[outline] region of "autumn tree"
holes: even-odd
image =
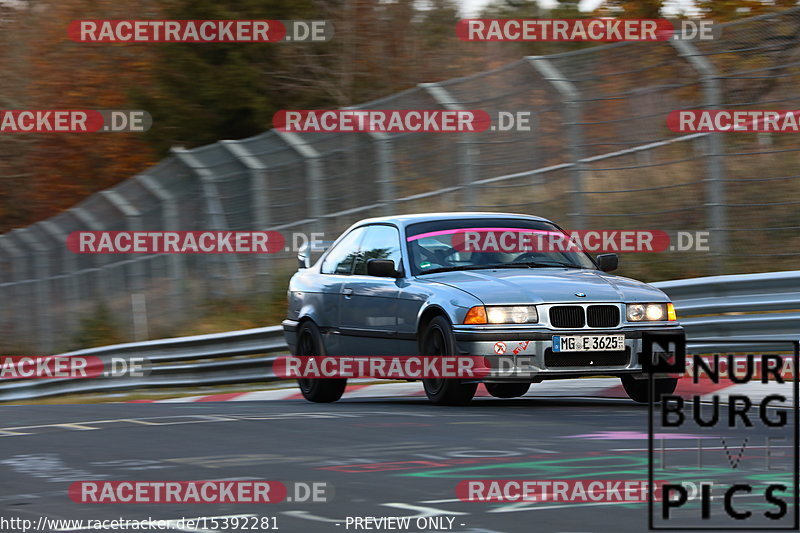
[[[748,17],[765,13],[772,11],[781,10],[799,5],[797,0],[695,0],[696,6],[703,17],[717,21],[724,22],[740,18]]]
[[[194,147],[222,139],[247,137],[268,129],[274,112],[283,108],[319,108],[351,105],[392,94],[423,81],[436,81],[482,68],[467,54],[459,53],[454,28],[459,13],[453,0],[434,0],[420,7],[411,0],[376,2],[369,0],[142,0],[134,5],[110,0],[43,0],[33,3],[17,3],[13,9],[0,2],[0,57],[6,74],[0,79],[0,103],[4,109],[146,109],[155,120],[149,133],[45,134],[4,135],[0,151],[0,232],[31,223],[70,207],[92,193],[122,181],[162,158],[174,144]],[[190,43],[181,44],[79,43],[69,40],[66,29],[71,21],[81,19],[325,19],[333,21],[336,31],[333,41],[324,43]]]
[[[5,99],[3,109],[133,109],[132,90],[148,84],[152,50],[145,45],[85,43],[72,42],[67,35],[67,27],[73,19],[125,19],[144,15],[157,16],[159,7],[153,2],[146,1],[133,8],[112,1],[74,0],[44,1],[31,4],[20,4],[3,37],[16,44],[16,50],[4,69],[10,74],[0,82]],[[21,173],[12,171],[3,175],[2,200],[5,207],[0,217],[0,231],[41,219],[73,205],[93,192],[106,188],[138,172],[156,160],[154,152],[141,135],[130,133],[42,133],[38,134],[5,134],[3,141],[25,147],[11,155],[13,168],[25,170]]]
[[[597,13],[603,16],[616,16],[622,18],[637,18],[650,19],[661,18],[663,14],[664,0],[606,0],[596,9]]]

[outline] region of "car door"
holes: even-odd
[[[359,249],[359,245],[365,233],[365,227],[360,227],[351,231],[335,244],[323,260],[320,268],[321,296],[321,308],[317,310],[317,316],[318,324],[323,330],[325,338],[325,346],[330,354],[345,354],[341,346],[341,336],[339,331],[341,316],[341,296],[343,284],[350,278]]]
[[[396,347],[394,342],[397,330],[397,299],[399,291],[398,280],[394,278],[367,276],[367,260],[372,259],[392,259],[395,263],[395,268],[399,268],[401,263],[400,238],[398,229],[391,225],[376,224],[368,226],[359,247],[359,252],[355,262],[353,273],[342,285],[342,292],[340,300],[340,325],[342,345],[350,355],[391,355]]]

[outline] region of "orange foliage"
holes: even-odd
[[[75,19],[138,18],[148,9],[140,4],[134,8],[119,2],[86,0],[59,0],[52,2],[37,2],[32,12],[18,12],[20,26],[8,28],[21,41],[21,52],[8,67],[24,73],[26,89],[17,108],[38,109],[132,109],[130,89],[144,90],[150,82],[149,71],[153,50],[146,45],[77,43],[67,37],[67,26]],[[142,170],[158,159],[140,133],[41,133],[27,136],[27,148],[22,155],[27,176],[23,182],[25,193],[16,195],[16,201],[25,201],[23,220],[7,220],[0,214],[0,231],[10,229],[8,224],[19,225],[48,217],[73,205],[91,193],[108,187]]]

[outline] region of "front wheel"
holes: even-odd
[[[649,403],[649,379],[635,379],[631,376],[622,376],[621,381],[624,389],[630,398],[635,401],[641,403]],[[654,379],[654,399],[657,404],[661,401],[661,396],[674,393],[679,378],[662,378],[660,379]]]
[[[345,390],[347,379],[301,379],[297,382],[304,398],[309,401],[317,403],[327,403],[334,402],[341,398]],[[306,321],[300,327],[297,334],[297,356],[326,356],[322,336],[317,325],[310,321]]]
[[[464,383],[462,379],[452,378],[443,379],[431,378],[422,379],[426,395],[431,402],[438,405],[465,405],[471,401],[477,390],[478,383]],[[421,350],[423,355],[432,356],[452,356],[457,355],[457,348],[451,325],[447,319],[441,316],[433,318],[426,328],[422,335]]]

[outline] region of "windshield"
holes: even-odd
[[[406,230],[412,275],[418,275],[446,271],[497,268],[578,268],[595,269],[596,265],[562,230],[550,223],[542,221],[518,219],[458,219],[426,222],[409,225]]]

